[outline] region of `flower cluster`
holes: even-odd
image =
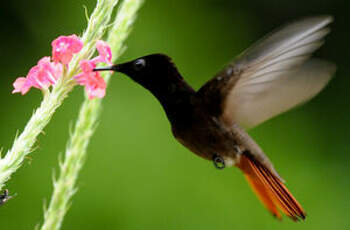
[[[94,71],[93,70],[99,62],[103,62],[108,64],[112,64],[111,62],[112,58],[112,54],[111,49],[106,42],[100,40],[96,42],[96,47],[99,54],[98,56],[90,60],[82,60],[80,63],[80,67],[82,72],[74,77],[78,84],[85,86],[85,89],[89,98],[89,99],[98,98],[103,98],[105,94],[106,84],[103,78],[101,77],[100,72]]]
[[[83,47],[83,43],[78,36],[74,35],[68,36],[60,36],[51,43],[52,47],[52,57],[44,57],[38,61],[37,65],[31,68],[26,77],[18,77],[13,84],[14,88],[13,93],[20,93],[23,95],[27,93],[32,87],[44,90],[48,89],[51,85],[55,85],[57,81],[63,74],[65,68],[67,68],[75,53],[80,52]],[[97,64],[103,62],[111,65],[112,55],[111,50],[107,43],[100,40],[96,42],[96,48],[99,54],[98,56],[90,60],[82,60],[80,63],[81,73],[77,74],[74,78],[79,85],[83,85],[90,99],[92,99],[96,97],[101,98],[105,95],[106,84],[99,72],[94,72],[93,70]]]
[[[47,89],[51,85],[55,84],[59,77],[62,75],[63,67],[61,63],[55,63],[50,61],[50,57],[44,57],[40,59],[36,66],[32,67],[26,77],[21,77],[17,78],[13,85],[14,87],[13,93],[21,92],[22,96],[27,93],[32,86],[39,89]]]

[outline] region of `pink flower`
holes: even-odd
[[[80,65],[82,72],[74,77],[79,85],[85,85],[85,89],[88,95],[89,99],[98,98],[102,98],[105,96],[106,84],[104,80],[101,76],[99,72],[94,72],[93,70],[96,66],[97,63],[104,62],[110,64],[112,59],[112,54],[111,49],[107,43],[101,40],[96,42],[96,46],[99,56],[96,57],[90,60],[81,60]]]
[[[28,92],[31,87],[34,87],[40,89],[46,89],[52,85],[55,84],[62,74],[64,65],[68,65],[74,54],[79,52],[82,48],[83,44],[79,37],[75,35],[71,35],[69,36],[60,36],[51,43],[53,49],[52,52],[52,60],[55,62],[51,62],[50,57],[44,57],[38,61],[37,65],[31,68],[26,77],[17,78],[15,82],[13,83],[14,89],[11,93],[21,93],[22,95]],[[82,72],[75,76],[77,83],[84,86],[90,100],[91,99],[96,98],[101,98],[105,96],[106,84],[99,72],[94,72],[93,70],[96,66],[97,63],[103,62],[111,65],[112,55],[111,49],[106,42],[100,40],[96,42],[96,48],[99,54],[99,55],[91,60],[81,60],[80,65]]]
[[[54,85],[57,81],[62,75],[63,71],[63,65],[60,63],[51,62],[50,59],[50,57],[43,57],[43,58],[39,60],[38,64],[39,68],[39,74],[41,74],[41,77],[47,78],[50,83]]]
[[[31,87],[42,89],[47,88],[51,85],[55,84],[61,75],[62,75],[63,67],[61,63],[55,63],[50,61],[50,57],[44,57],[39,60],[36,66],[32,67],[26,77],[26,78],[23,77],[17,78],[13,85],[15,89],[11,92],[14,93],[21,92],[22,95],[28,92]]]
[[[39,60],[38,64],[36,66],[32,67],[27,76],[27,78],[30,83],[33,87],[41,89],[46,88],[47,88],[51,85],[56,83],[58,79],[62,74],[63,69],[62,64],[58,63],[54,63],[50,61],[50,57],[43,57],[43,58]]]
[[[73,56],[73,54],[77,53],[82,49],[83,45],[83,44],[79,37],[73,34],[74,35],[66,36],[60,36],[51,43],[52,47],[52,57],[55,62],[60,62],[67,65],[71,60]]]
[[[19,92],[23,95],[27,93],[31,87],[30,84],[27,83],[27,79],[24,77],[21,77],[17,78],[13,84],[14,88],[15,89],[11,92],[14,93],[19,93]]]
[[[108,44],[105,41],[99,40],[96,43],[96,47],[99,54],[100,55],[96,57],[91,60],[92,62],[96,64],[100,62],[103,62],[108,64],[112,64],[111,59],[112,61],[112,53],[111,49]]]
[[[85,87],[85,89],[88,95],[89,99],[98,98],[102,98],[105,96],[106,84],[103,78],[101,77],[99,72],[94,72],[93,70],[96,66],[96,64],[91,60],[81,60],[80,65],[82,72],[74,77],[77,81],[78,84],[86,86]]]

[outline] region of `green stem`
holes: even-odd
[[[58,180],[54,184],[54,189],[48,209],[45,213],[45,219],[41,230],[50,230],[59,229],[69,205],[68,205],[75,191],[75,184],[87,153],[87,147],[97,125],[97,121],[100,113],[102,100],[98,99],[90,100],[86,97],[82,104],[74,130],[68,143],[63,164],[60,165],[60,175]],[[113,26],[110,31],[107,41],[112,48],[113,56],[113,62],[121,55],[123,44],[131,28],[132,23],[135,19],[136,13],[142,4],[143,0],[125,0],[122,4],[118,12]],[[108,72],[103,74],[105,79],[108,84],[111,73]]]
[[[41,103],[40,107],[36,110],[30,119],[25,127],[23,132],[15,139],[12,147],[7,153],[5,157],[0,160],[0,190],[4,185],[6,181],[10,179],[10,177],[21,165],[26,155],[30,153],[38,135],[41,133],[44,128],[49,122],[56,109],[62,104],[62,102],[72,87],[66,85],[62,82],[59,82],[57,86],[53,89],[51,93],[47,94],[46,95]]]
[[[84,47],[79,54],[75,55],[69,67],[69,71],[61,78],[53,88],[52,92],[45,96],[39,108],[34,113],[26,125],[23,131],[14,141],[12,148],[7,153],[5,157],[0,159],[0,191],[4,185],[10,178],[13,173],[21,166],[24,159],[32,150],[38,136],[43,130],[49,122],[55,111],[62,103],[65,98],[72,89],[74,85],[71,80],[72,78],[77,72],[79,68],[79,61],[92,55],[95,50],[95,41],[101,38],[105,30],[108,26],[113,9],[116,3],[116,0],[99,0],[94,11],[90,17],[88,26],[82,37]]]

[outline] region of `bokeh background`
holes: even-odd
[[[173,139],[167,119],[157,101],[147,92],[130,80],[120,75],[114,75],[104,103],[104,107],[99,126],[89,148],[88,157],[78,182],[79,189],[64,222],[63,229],[264,229],[268,230],[275,229],[350,229],[350,144],[349,39],[349,2],[340,0],[297,0],[293,1],[261,0],[240,1],[227,0],[147,0],[127,42],[128,48],[121,61],[156,52],[166,53],[173,57],[184,77],[197,89],[229,61],[252,43],[277,26],[303,16],[322,14],[332,14],[336,18],[326,43],[316,55],[337,63],[338,69],[336,76],[322,93],[309,103],[271,120],[256,128],[250,132],[270,157],[281,175],[287,180],[289,188],[306,209],[308,216],[305,222],[295,223],[286,218],[280,222],[271,217],[252,193],[241,173],[236,169],[216,170],[211,163],[203,160],[191,153]],[[12,0],[2,2],[0,8],[0,66],[1,70],[0,85],[0,143],[5,152],[11,145],[17,130],[21,130],[41,100],[40,91],[33,90],[25,96],[11,95],[12,83],[17,76],[25,75],[41,56],[50,55],[50,41],[62,34],[82,33],[86,23],[83,5],[91,12],[96,1],[80,0],[62,0],[58,1],[36,0]],[[36,145],[36,149],[9,182],[7,188],[18,195],[0,209],[0,230],[32,229],[43,220],[43,204],[48,202],[52,189],[52,172],[57,169],[58,158],[64,151],[69,129],[76,119],[79,106],[83,99],[83,87],[77,87],[57,112]]]

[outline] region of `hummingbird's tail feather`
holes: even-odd
[[[281,219],[281,215],[278,209],[284,213],[294,221],[298,221],[299,218],[304,219],[306,215],[302,207],[298,202],[288,190],[281,180],[278,178],[268,169],[248,155],[243,154],[240,161],[238,167],[243,171],[246,178],[248,182],[251,186],[253,190],[265,206],[273,215],[279,219]]]

